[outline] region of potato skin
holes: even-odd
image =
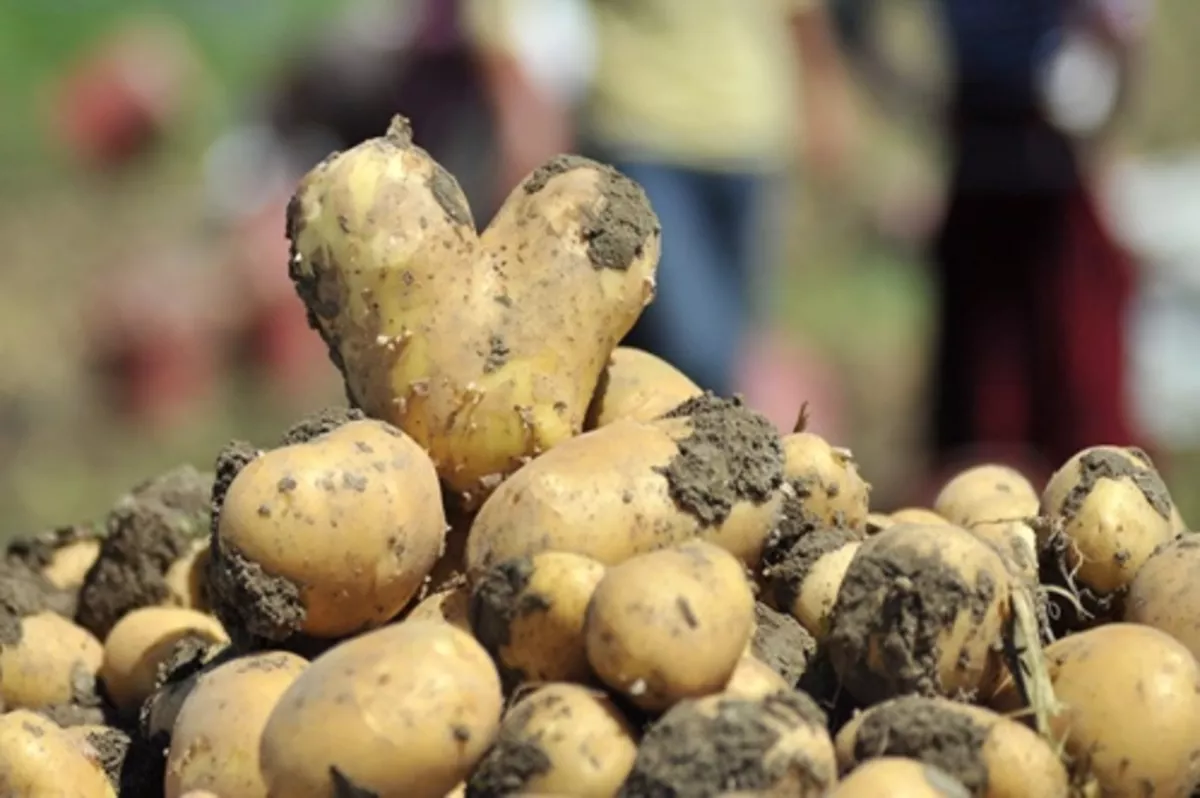
[[[35,796],[49,798],[117,798],[114,790],[101,766],[87,757],[83,748],[78,745],[56,724],[28,710],[16,710],[0,715],[0,794],[7,796]]]
[[[412,607],[405,615],[404,620],[436,620],[449,623],[466,632],[471,633],[469,618],[470,586],[464,581],[456,585],[431,594]]]
[[[394,617],[416,594],[440,554],[446,526],[437,476],[427,454],[410,437],[379,421],[357,419],[311,440],[268,451],[247,464],[230,483],[219,519],[213,570],[221,617],[234,617],[231,628],[243,623],[253,633],[278,642],[298,631],[316,638],[336,638],[379,625]],[[260,568],[264,576],[254,577],[253,567]],[[279,608],[277,596],[288,596]]]
[[[477,235],[464,196],[454,179],[413,142],[407,121],[396,117],[385,136],[367,141],[325,161],[303,178],[289,208],[288,234],[292,244],[291,272],[313,323],[327,341],[354,403],[371,415],[397,424],[429,450],[442,478],[468,502],[482,499],[506,473],[580,431],[598,378],[610,354],[651,298],[660,245],[660,227],[640,187],[610,168],[574,155],[554,159],[531,174],[513,191],[482,236]]]
[[[258,744],[270,713],[281,695],[303,671],[308,664],[303,658],[287,652],[268,652],[234,659],[202,674],[180,708],[172,733],[165,775],[165,798],[180,798],[189,791],[203,789],[221,795],[234,795],[246,798],[267,798],[267,788],[260,771]]]
[[[588,415],[585,429],[597,429],[622,418],[646,422],[656,419],[688,399],[700,396],[704,392],[693,381],[672,365],[652,354],[632,347],[620,346],[613,350],[606,368],[600,378]]]
[[[463,780],[492,743],[499,725],[503,701],[499,677],[485,650],[468,634],[445,622],[413,620],[387,626],[339,644],[315,659],[278,701],[267,722],[260,745],[261,768],[271,796],[327,796],[333,789],[333,773],[350,785],[385,798],[441,798]]]
[[[1200,570],[1200,538],[1189,535],[1163,545],[1150,556],[1134,578],[1125,599],[1124,621],[1131,623],[1138,623],[1153,627],[1167,633],[1188,648],[1194,657],[1200,660],[1200,625],[1195,621],[1200,610],[1200,583],[1195,576]]]
[[[972,794],[962,783],[941,769],[916,760],[896,757],[882,757],[867,761],[855,769],[839,782],[828,798],[878,798],[885,795],[889,798],[971,798]]]
[[[864,527],[869,511],[870,486],[859,474],[857,464],[849,450],[835,448],[815,433],[797,432],[784,436],[785,476],[788,482],[799,487],[804,508],[826,523],[857,529]]]
[[[21,641],[15,645],[0,646],[0,709],[38,709],[72,702],[76,683],[83,675],[93,679],[99,671],[103,660],[103,646],[86,630],[55,613],[47,611],[24,617],[21,621]]]
[[[725,550],[703,541],[691,541],[677,547],[641,555],[609,569],[596,588],[586,613],[585,634],[587,658],[596,674],[607,686],[628,696],[638,706],[649,711],[661,711],[682,699],[718,693],[728,682],[751,639],[754,621],[754,596],[741,564]]]
[[[791,688],[780,674],[752,654],[745,654],[739,660],[729,680],[722,691],[727,696],[759,700],[773,693]]]

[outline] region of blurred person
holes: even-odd
[[[768,258],[770,204],[792,161],[801,128],[806,163],[814,173],[837,176],[845,165],[851,110],[837,53],[821,5],[809,0],[467,0],[484,72],[494,104],[500,157],[499,194],[505,194],[527,174],[555,154],[578,150],[616,167],[643,187],[663,226],[663,244],[655,297],[623,343],[664,357],[706,389],[732,394],[753,318],[753,269]],[[574,105],[569,91],[554,88],[555,69],[531,72],[522,56],[538,38],[530,32],[540,15],[552,12],[576,20],[579,59],[594,59]]]

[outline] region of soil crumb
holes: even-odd
[[[691,433],[677,442],[678,453],[667,466],[655,470],[666,478],[670,495],[680,509],[696,518],[702,527],[714,527],[723,524],[735,505],[740,502],[762,505],[774,497],[782,485],[784,458],[781,438],[773,424],[764,416],[746,407],[740,397],[728,399],[718,397],[710,392],[686,401],[662,417],[691,420]]]
[[[1088,452],[1079,459],[1079,478],[1064,500],[1060,513],[1064,520],[1070,520],[1077,515],[1099,479],[1119,480],[1125,477],[1138,488],[1152,508],[1166,519],[1171,519],[1172,503],[1169,492],[1160,475],[1152,468],[1143,466],[1128,454],[1115,450],[1101,449]]]
[[[280,440],[280,447],[305,443],[335,430],[350,422],[363,420],[368,417],[360,410],[355,408],[332,407],[321,410],[300,420],[287,430]]]
[[[752,646],[752,654],[780,675],[791,686],[796,686],[805,672],[816,648],[816,642],[809,632],[792,616],[775,610],[759,600],[756,604],[756,625]]]
[[[529,781],[535,777],[549,772],[553,763],[541,743],[540,737],[530,736],[527,731],[528,723],[537,711],[543,710],[561,701],[556,695],[532,697],[517,705],[504,720],[495,743],[485,755],[467,782],[465,794],[466,798],[495,798],[523,794]],[[563,706],[557,711],[569,714],[569,707]]]

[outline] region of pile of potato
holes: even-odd
[[[578,157],[557,158],[528,176],[484,233],[477,233],[457,182],[416,145],[400,118],[385,135],[325,160],[302,181],[289,208],[290,274],[345,381],[350,407],[323,411],[292,426],[272,446],[228,443],[209,474],[182,466],[134,488],[97,523],[53,531],[11,545],[0,568],[0,788],[2,796],[166,796],[170,798],[487,798],[505,796],[785,796],[857,798],[1120,796],[1189,797],[1200,781],[1200,544],[1187,532],[1155,467],[1141,451],[1103,445],[1078,453],[1038,492],[1022,474],[1000,465],[975,466],[947,482],[933,507],[878,513],[851,454],[802,429],[785,436],[739,401],[706,394],[663,361],[618,345],[653,295],[660,227],[640,188],[615,170]]]

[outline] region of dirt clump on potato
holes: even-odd
[[[99,756],[101,765],[119,796],[149,796],[161,795],[165,768],[163,749],[113,726],[91,728],[83,735],[86,741]]]
[[[172,596],[165,576],[173,563],[190,553],[195,541],[209,532],[213,477],[185,464],[139,485],[114,505],[106,520],[106,533],[97,560],[89,571],[80,592],[76,621],[102,640],[121,617],[132,610],[165,602]]]
[[[808,632],[790,615],[779,612],[760,600],[756,602],[755,611],[756,624],[751,646],[751,653],[783,678],[791,687],[799,682],[815,652],[816,642]]]
[[[838,569],[843,571],[854,551],[853,545],[864,539],[862,533],[843,527],[811,527],[805,524],[805,533],[800,533],[785,520],[779,529],[780,533],[769,538],[764,553],[763,575],[768,596],[776,607],[795,616],[810,633],[819,635],[825,623],[819,616],[827,615],[832,607],[838,591],[837,573],[822,574],[830,583],[817,595],[815,590],[806,597],[806,583],[813,577],[818,563],[828,556],[845,549]]]
[[[292,425],[279,440],[279,446],[286,446],[298,443],[305,443],[335,430],[350,422],[363,420],[367,417],[360,409],[343,407],[328,407],[311,414]]]
[[[709,393],[686,401],[666,414],[662,418],[687,418],[691,425],[691,435],[676,441],[679,453],[665,468],[655,469],[666,478],[670,495],[681,509],[695,517],[704,527],[719,526],[727,519],[735,504],[745,501],[757,506],[771,500],[783,483],[783,452],[780,435],[766,417],[746,407],[740,398],[726,399]]]
[[[61,611],[70,607],[70,597],[53,586],[45,577],[21,564],[13,562],[0,562],[0,646],[13,646],[19,644],[22,638],[21,622],[23,618],[45,611],[68,615]]]
[[[1079,459],[1079,479],[1067,494],[1061,507],[1062,516],[1069,518],[1078,514],[1086,499],[1100,479],[1106,478],[1114,480],[1127,478],[1136,485],[1150,505],[1166,519],[1170,520],[1172,504],[1168,490],[1161,478],[1149,465],[1143,466],[1111,450],[1097,449],[1086,453]]]

